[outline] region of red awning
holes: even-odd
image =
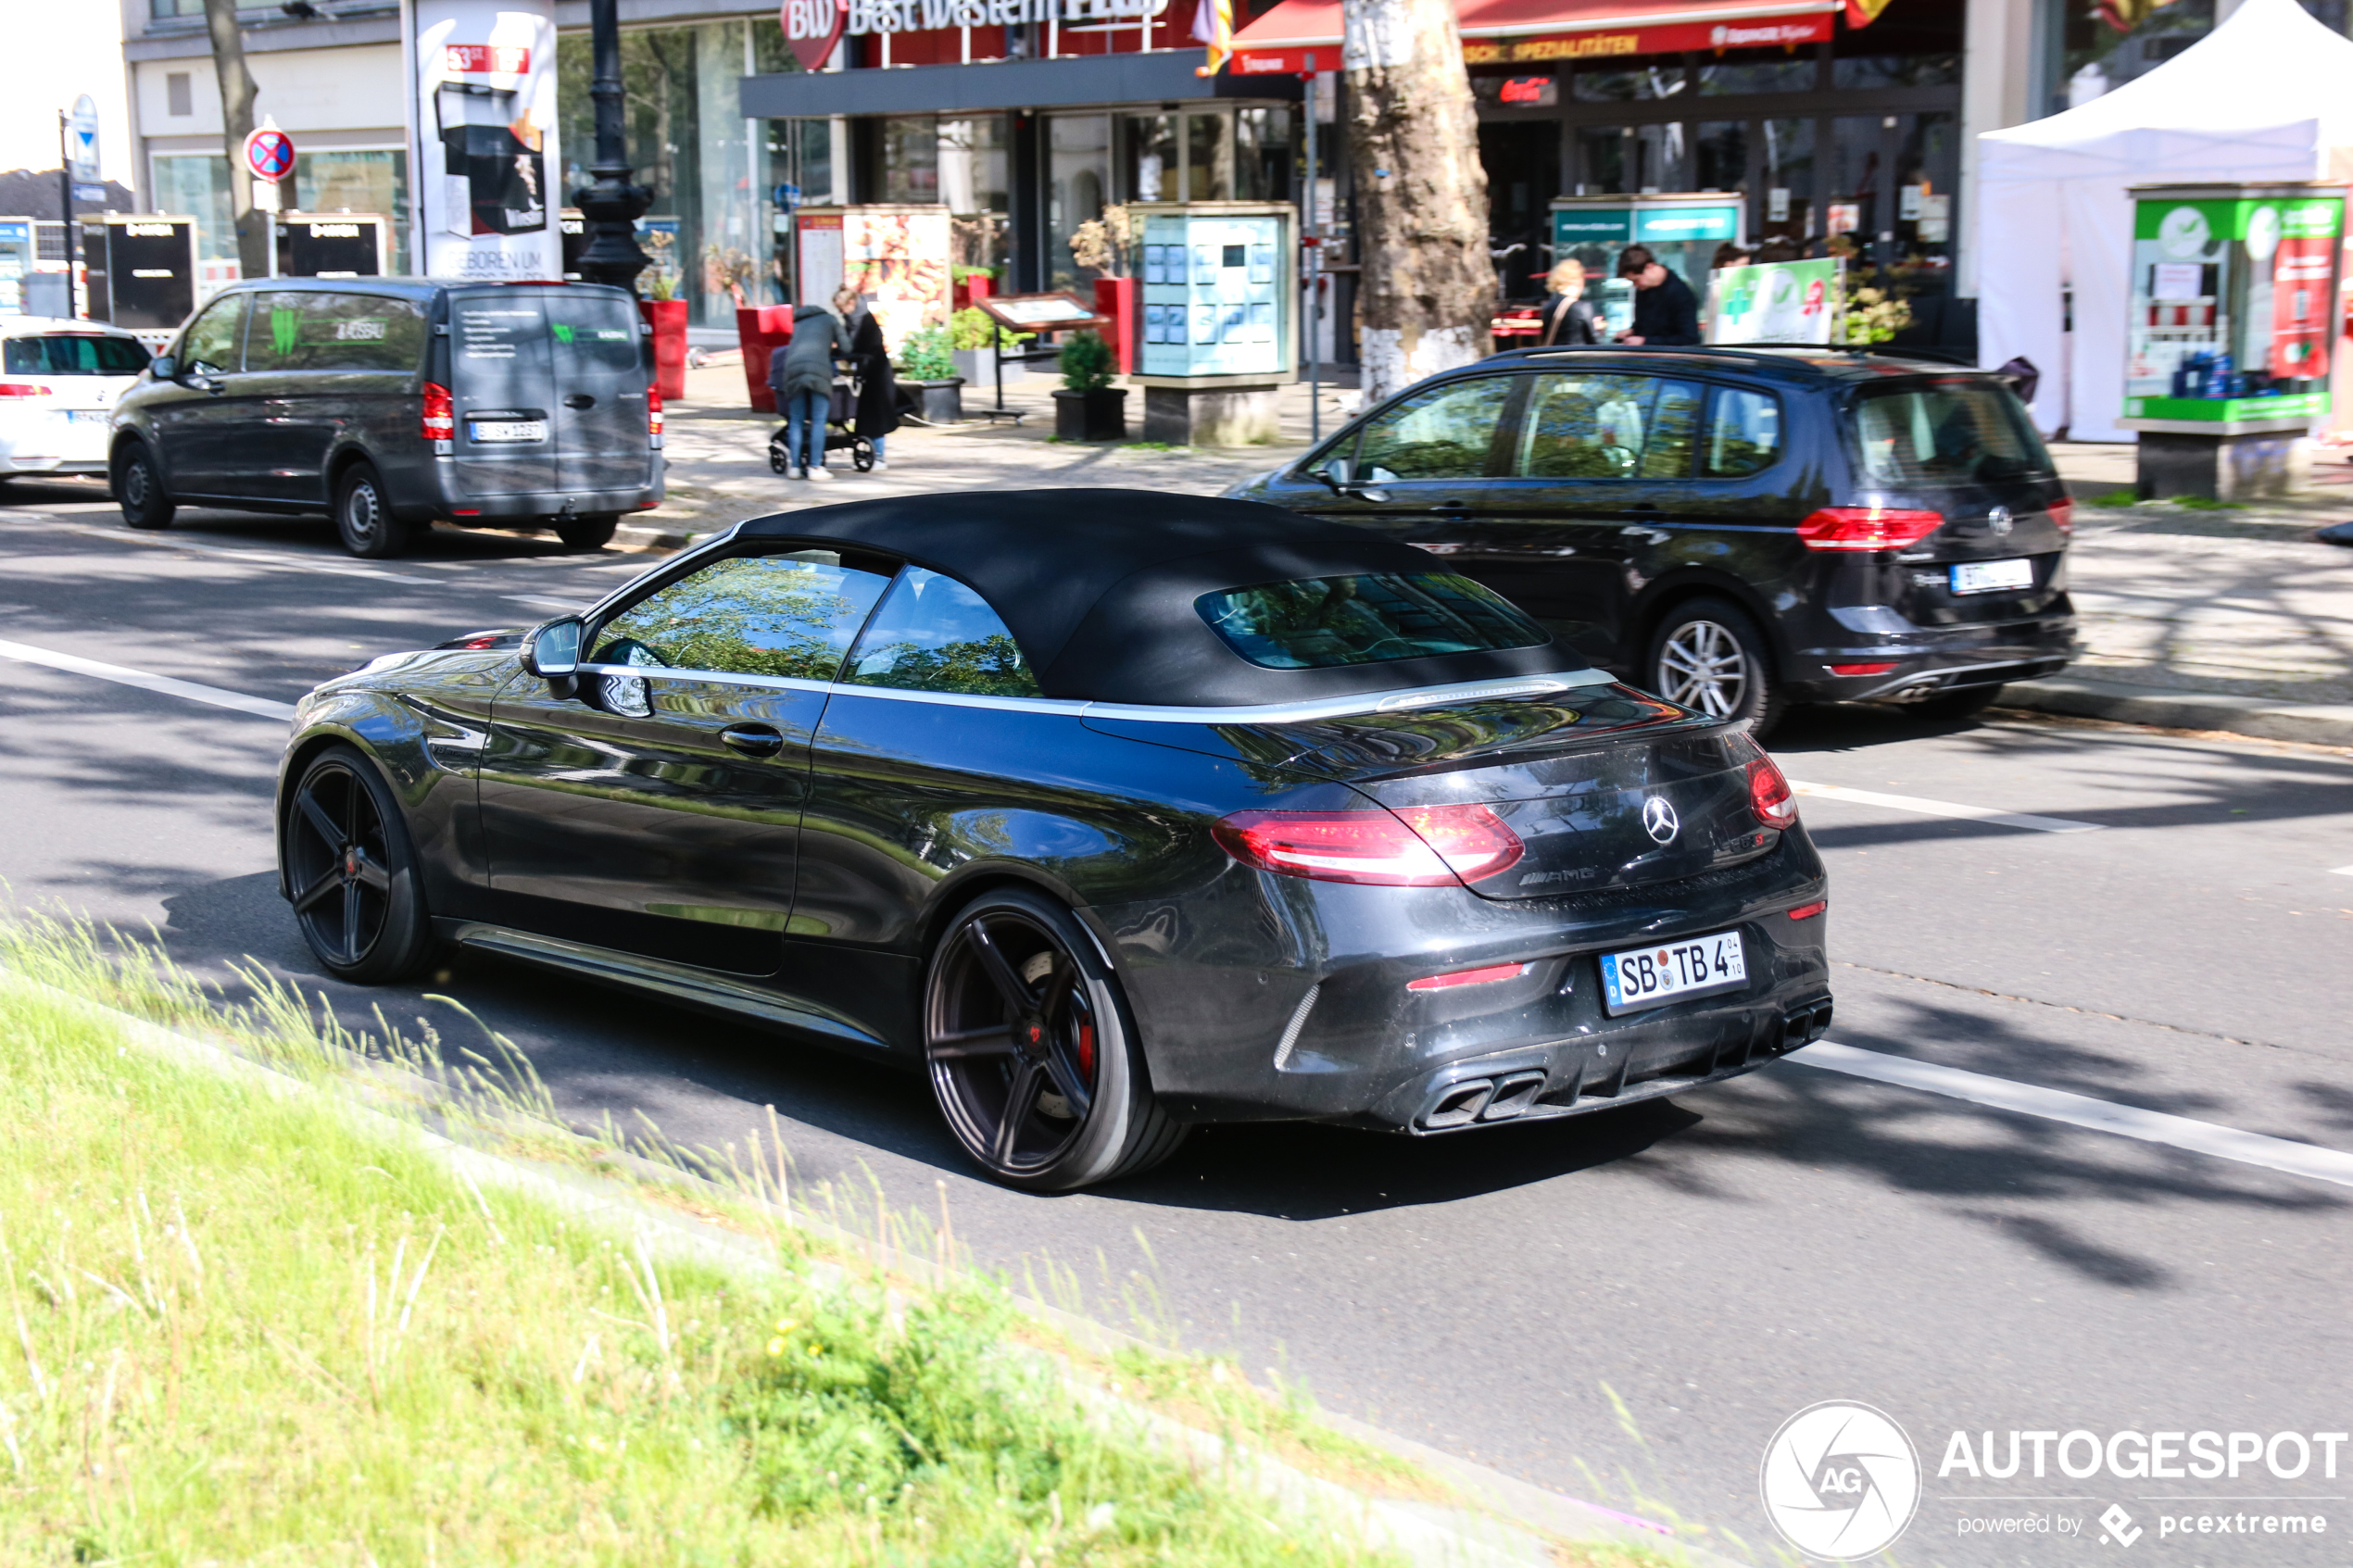
[[[1467,64],[1536,63],[1694,50],[1818,43],[1831,36],[1831,21],[1846,0],[1460,0],[1457,15]],[[1289,74],[1341,69],[1341,0],[1284,0],[1272,10],[1236,31],[1230,70],[1237,74]]]

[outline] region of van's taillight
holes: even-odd
[[[429,382],[423,384],[420,433],[422,438],[434,441],[453,441],[455,433],[454,404],[450,390]]]
[[[661,446],[664,427],[663,404],[658,388],[649,386],[647,393],[648,422],[650,445]]]
[[[1865,551],[1906,548],[1919,542],[1944,523],[1944,516],[1936,511],[1874,508],[1828,508],[1816,510],[1798,524],[1797,533],[1807,548],[1817,550]]]
[[[1242,864],[1302,878],[1369,884],[1421,886],[1474,882],[1499,873],[1519,860],[1525,848],[1517,835],[1484,805],[1453,805],[1401,809],[1311,812],[1240,811],[1224,818],[1214,830],[1216,841]]]
[[[35,383],[0,383],[0,397],[16,398],[46,397],[52,395],[52,389],[46,385]]]
[[[1784,831],[1797,823],[1798,813],[1791,785],[1776,763],[1768,757],[1760,756],[1749,762],[1747,771],[1750,800],[1755,819],[1766,828]]]
[[[2072,512],[2074,504],[2071,498],[2064,498],[2048,504],[2047,512],[2052,521],[2063,534],[2072,534]]]

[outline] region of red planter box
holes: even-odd
[[[774,349],[790,343],[793,305],[784,305],[737,308],[736,317],[750,408],[757,412],[776,413],[775,402],[767,380],[769,360]]]
[[[968,308],[993,294],[993,282],[988,275],[975,273],[952,284],[952,303],[955,309]]]
[[[1139,295],[1137,279],[1130,277],[1107,277],[1095,279],[1093,285],[1096,312],[1109,319],[1110,324],[1101,333],[1114,351],[1118,374],[1134,375]]]
[[[642,315],[652,330],[656,389],[665,402],[682,400],[686,395],[687,303],[682,300],[640,300],[639,305]]]

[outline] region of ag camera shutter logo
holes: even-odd
[[[1894,1542],[1909,1525],[1920,1498],[1921,1469],[1918,1454],[1906,1435],[1888,1415],[1868,1405],[1827,1400],[1805,1409],[1786,1421],[1768,1444],[1760,1470],[1760,1495],[1768,1515],[1781,1535],[1807,1557],[1847,1562],[1874,1555]]]

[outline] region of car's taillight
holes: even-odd
[[[454,405],[451,391],[440,385],[429,382],[423,384],[420,433],[422,438],[433,441],[453,441],[455,432]]]
[[[1797,823],[1798,814],[1793,791],[1785,776],[1769,757],[1759,756],[1748,764],[1749,795],[1755,817],[1764,827],[1784,831]]]
[[[1846,677],[1868,676],[1887,673],[1898,668],[1895,661],[1873,661],[1855,663],[1831,663],[1826,667],[1835,676]]]
[[[2072,534],[2072,511],[2074,504],[2071,498],[2064,498],[2048,504],[2047,511],[2050,519],[2063,534]]]
[[[44,397],[52,395],[52,389],[46,385],[36,383],[0,383],[0,397],[10,398]]]
[[[1240,863],[1303,878],[1369,884],[1421,886],[1474,882],[1501,872],[1520,859],[1525,848],[1517,835],[1484,805],[1452,805],[1383,809],[1306,812],[1241,811],[1223,819],[1214,831],[1218,843]]]
[[[1488,984],[1519,977],[1531,967],[1527,962],[1516,962],[1446,972],[1419,977],[1406,983],[1408,991],[1427,991],[1451,988],[1462,985]]]
[[[1827,900],[1818,900],[1793,908],[1786,911],[1788,918],[1793,921],[1801,921],[1816,917],[1825,912],[1828,907]]]
[[[663,433],[664,424],[662,399],[657,388],[649,387],[647,395],[648,434],[657,444]]]
[[[1862,551],[1906,548],[1917,543],[1944,524],[1944,514],[1928,510],[1873,508],[1828,508],[1816,510],[1798,524],[1796,533],[1810,550]]]

